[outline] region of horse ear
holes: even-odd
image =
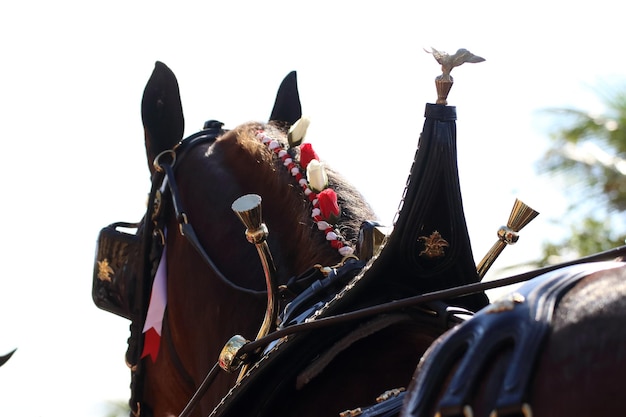
[[[277,94],[273,110],[270,117],[270,121],[276,121],[285,122],[291,125],[301,118],[302,112],[298,90],[296,72],[292,71],[285,77],[280,86]]]
[[[182,139],[184,132],[184,120],[178,82],[173,72],[164,64],[157,61],[155,67],[145,88],[142,100],[141,111],[145,135],[145,143],[148,162],[151,174],[154,170],[152,164],[156,156],[163,151],[170,149]]]

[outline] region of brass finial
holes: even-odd
[[[497,232],[498,240],[492,247],[477,266],[478,275],[482,279],[488,270],[507,245],[515,244],[519,238],[518,232],[537,216],[539,213],[518,199],[516,199],[506,226],[501,226]]]
[[[265,225],[262,221],[261,197],[254,194],[249,194],[241,197],[234,201],[231,206],[233,210],[247,228],[245,232],[246,237],[249,242],[255,244],[262,243],[267,237],[269,233]]]
[[[267,289],[267,306],[265,316],[262,324],[258,332],[255,340],[265,336],[276,327],[279,306],[277,294],[278,290],[276,268],[268,245],[266,241],[269,232],[265,224],[262,222],[261,197],[254,194],[248,194],[237,199],[232,205],[233,210],[244,224],[247,228],[245,234],[248,241],[256,246],[263,268],[265,276]],[[239,375],[240,380],[247,371],[248,365],[244,365]]]
[[[425,51],[433,55],[442,68],[442,74],[435,78],[438,97],[436,104],[447,105],[447,97],[453,84],[453,79],[450,74],[452,69],[465,63],[476,63],[485,61],[485,59],[472,53],[465,49],[458,49],[457,52],[452,55],[442,51],[439,51],[431,47],[431,51],[425,50]]]

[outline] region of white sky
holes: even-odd
[[[506,221],[516,196],[543,213],[523,231],[519,244],[506,250],[495,266],[503,267],[537,257],[541,241],[560,232],[549,222],[563,213],[566,191],[536,175],[533,165],[546,146],[546,120],[536,114],[541,108],[571,106],[599,110],[593,87],[624,86],[623,7],[615,1],[528,1],[520,3],[477,1],[417,2],[329,1],[197,2],[130,1],[86,2],[13,1],[0,7],[0,135],[5,156],[0,167],[4,200],[0,213],[4,220],[0,256],[0,355],[18,346],[15,356],[0,371],[0,416],[103,416],[106,400],[128,400],[130,376],[124,362],[128,322],[96,308],[91,301],[91,283],[95,242],[100,228],[115,221],[137,221],[142,215],[149,186],[140,116],[140,98],[156,59],[165,62],[178,75],[188,134],[198,131],[206,119],[219,119],[231,127],[248,120],[267,120],[279,82],[291,70],[297,70],[304,113],[314,120],[307,136],[320,156],[350,178],[373,204],[383,222],[389,225],[395,213],[422,127],[424,104],[435,100],[434,78],[441,69],[423,49],[431,47],[450,52],[462,47],[486,58],[486,62],[457,67],[449,104],[457,106],[459,166],[466,214],[476,258],[480,259],[495,240],[495,230]]]

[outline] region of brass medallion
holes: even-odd
[[[449,247],[449,243],[444,239],[438,231],[434,231],[429,237],[423,236],[418,237],[418,240],[424,242],[425,248],[418,255],[433,259],[438,258],[445,256],[444,248]]]
[[[109,264],[108,259],[105,258],[104,260],[100,261],[97,262],[98,268],[98,272],[97,276],[101,281],[105,281],[110,282],[112,281],[111,275],[114,274],[114,270],[112,268]]]

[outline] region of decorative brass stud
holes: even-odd
[[[229,340],[223,348],[219,356],[219,366],[224,370],[230,373],[237,371],[242,365],[245,359],[237,356],[240,349],[249,342],[243,336],[235,335]]]
[[[112,282],[112,276],[114,273],[114,271],[110,265],[108,259],[107,260],[106,258],[101,261],[97,261],[98,268],[98,272],[97,277],[102,281]]]
[[[444,248],[449,247],[449,243],[444,239],[438,231],[434,231],[429,237],[423,236],[418,237],[418,240],[423,241],[425,246],[424,250],[419,253],[419,256],[424,256],[431,259],[443,257],[445,255]]]
[[[355,408],[357,409],[347,410],[339,413],[339,417],[354,417],[358,416],[362,414],[362,409],[360,408]]]
[[[397,388],[385,391],[384,393],[380,395],[376,398],[376,402],[379,403],[383,402],[393,397],[397,397],[400,393],[405,391],[406,389],[403,387],[399,387],[401,388]]]
[[[521,293],[514,292],[503,297],[495,301],[484,309],[484,313],[488,314],[501,313],[499,312],[509,311],[514,309],[515,305],[523,303],[525,301],[525,297]]]

